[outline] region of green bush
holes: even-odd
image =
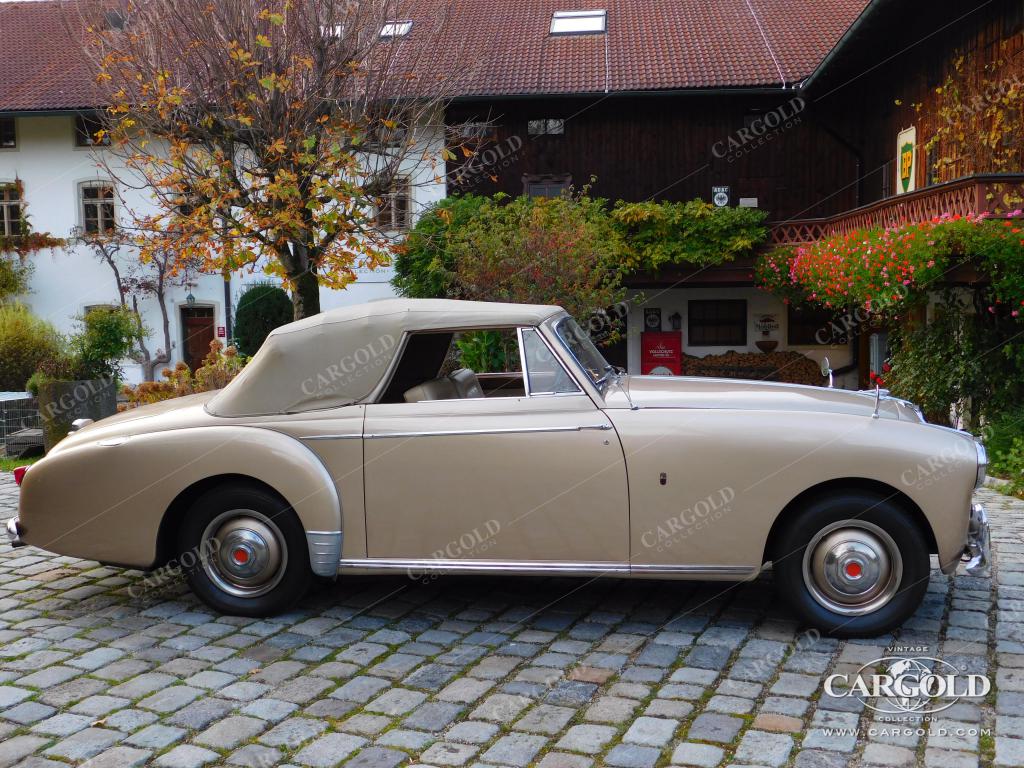
[[[271,283],[257,283],[248,287],[239,299],[235,315],[234,335],[239,350],[243,355],[250,356],[256,353],[271,331],[294,320],[293,305],[286,291]]]
[[[1024,407],[1019,406],[1014,410],[1006,411],[986,424],[982,432],[989,457],[989,473],[993,476],[1008,480],[1011,484],[1004,489],[1009,493],[1019,496],[1024,495]]]
[[[625,273],[656,270],[668,264],[715,265],[751,254],[767,237],[764,211],[746,208],[719,208],[697,199],[685,203],[620,201],[611,207],[605,199],[591,198],[586,189],[556,198],[512,198],[500,193],[491,198],[473,195],[447,197],[421,216],[395,260],[396,276],[392,283],[401,295],[418,298],[445,297],[508,301],[568,301],[574,287],[597,295],[609,286],[617,287]],[[585,268],[596,281],[582,279],[577,268]],[[582,301],[588,312],[596,307],[592,301]]]
[[[1012,495],[1020,496],[1024,495],[1024,437],[1016,437],[1008,450],[996,455],[990,466],[993,475],[1008,480],[1010,484],[1004,488],[1005,492]]]
[[[755,248],[767,240],[768,230],[764,223],[767,213],[757,208],[718,207],[699,199],[686,202],[635,202],[618,201],[610,213],[610,218],[626,243],[629,259],[628,268],[633,270],[656,271],[664,265],[689,264],[700,266],[715,265],[731,261],[738,257],[752,255]]]
[[[79,319],[80,330],[69,338],[57,336],[56,346],[39,359],[25,388],[37,396],[40,384],[50,381],[68,381],[102,379],[120,380],[124,375],[119,362],[132,354],[138,340],[146,331],[135,312],[125,307],[95,308]]]
[[[0,301],[27,292],[32,269],[31,263],[23,260],[17,256],[0,253]]]
[[[28,380],[43,361],[59,357],[62,345],[60,335],[51,324],[33,315],[28,308],[20,304],[0,305],[0,390],[21,391],[25,389]]]
[[[136,313],[124,307],[94,309],[79,319],[83,329],[70,340],[71,353],[76,363],[77,370],[74,379],[123,378],[119,362],[131,353],[137,341],[144,332]]]
[[[1014,410],[1009,410],[989,420],[981,432],[987,450],[989,454],[991,469],[995,472],[1001,465],[1004,456],[1009,455],[1012,451],[1014,443],[1017,439],[1024,439],[1024,406],[1020,406]]]
[[[457,296],[455,255],[452,242],[457,239],[460,233],[480,212],[489,199],[485,197],[473,195],[447,197],[421,215],[395,260],[395,277],[392,282],[398,294],[411,298],[434,298]]]

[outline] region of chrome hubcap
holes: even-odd
[[[281,531],[269,518],[254,510],[233,510],[221,514],[210,523],[204,531],[201,558],[204,570],[211,580],[221,589],[229,594],[240,597],[254,597],[267,593],[281,581],[287,562],[287,551]]]
[[[897,592],[902,579],[902,559],[894,540],[881,528],[865,521],[847,520],[828,525],[812,539],[805,551],[803,563],[803,575],[806,586],[816,601],[829,610],[843,615],[858,616],[876,611],[889,602]]]

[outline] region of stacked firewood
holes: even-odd
[[[819,363],[796,352],[784,351],[765,353],[757,352],[753,353],[730,351],[724,354],[701,357],[684,356],[683,375],[762,380],[813,385],[823,385],[825,381],[822,376]]]

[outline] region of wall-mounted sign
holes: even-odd
[[[666,376],[682,374],[682,334],[678,332],[644,332],[641,338],[641,374],[646,375],[661,375]]]
[[[899,132],[897,139],[897,155],[896,184],[897,194],[911,192],[916,189],[917,144],[916,139],[916,126],[911,126]]]
[[[662,327],[662,310],[659,308],[644,308],[644,331],[661,331]]]
[[[713,204],[717,207],[725,207],[729,205],[730,201],[730,186],[712,186],[712,198]]]
[[[226,330],[225,326],[217,326],[216,332],[218,338],[224,338],[226,335]]]
[[[755,322],[755,328],[765,334],[778,330],[779,324],[774,314],[761,314]]]

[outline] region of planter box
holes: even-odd
[[[116,414],[117,383],[113,380],[97,379],[95,380],[63,381],[46,382],[40,385],[38,399],[40,417],[43,433],[44,448],[47,452],[69,433],[73,421],[82,418],[97,420]]]

